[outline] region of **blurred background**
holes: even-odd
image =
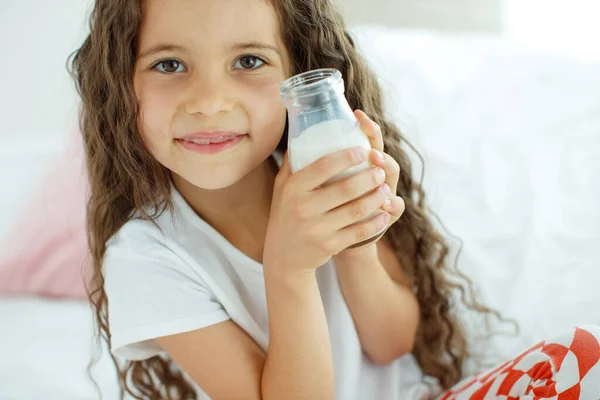
[[[338,0],[358,45],[378,75],[385,90],[388,117],[399,125],[407,138],[421,153],[425,162],[425,186],[429,204],[440,218],[439,225],[452,245],[453,256],[463,247],[456,265],[472,279],[485,302],[521,324],[519,336],[475,340],[474,345],[494,360],[509,356],[540,339],[578,324],[600,324],[597,308],[600,303],[600,120],[600,2],[591,0]],[[88,261],[85,245],[84,214],[86,183],[77,126],[78,99],[66,68],[67,57],[84,41],[91,0],[0,0],[0,93],[0,209],[0,359],[0,399],[96,399],[94,388],[84,370],[94,350],[91,319],[79,273]],[[116,382],[105,352],[94,372],[106,399],[116,398]],[[412,152],[417,178],[423,170],[418,157]]]

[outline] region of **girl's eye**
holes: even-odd
[[[184,68],[183,64],[179,61],[172,59],[167,60],[163,60],[156,64],[153,68],[154,69],[162,73],[169,74],[180,72],[183,72]]]
[[[250,70],[257,69],[264,65],[265,61],[258,57],[249,55],[245,56],[239,58],[234,66],[237,69]]]

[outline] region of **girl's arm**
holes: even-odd
[[[334,399],[334,382],[333,365],[327,325],[315,273],[285,274],[271,274],[269,270],[278,268],[265,265],[265,280],[269,317],[270,341],[267,354],[236,324],[231,320],[194,331],[160,338],[156,340],[181,367],[212,399],[219,400],[277,400]]]
[[[262,378],[262,391],[265,399],[334,399],[334,371],[328,327],[315,273],[302,273],[297,276],[279,276],[268,273],[269,266],[265,266],[265,281],[269,319],[270,340],[268,353]]]
[[[411,351],[413,347],[420,314],[418,301],[408,286],[394,251],[383,237],[369,251],[361,252],[362,258],[342,258],[334,257],[341,289],[354,321],[362,347],[371,360],[378,364],[386,364]]]

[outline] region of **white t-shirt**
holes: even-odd
[[[174,214],[166,211],[155,221],[158,227],[148,220],[131,219],[108,242],[103,266],[105,279],[113,354],[122,359],[141,360],[165,353],[153,339],[157,337],[190,331],[231,319],[247,332],[266,353],[269,340],[268,317],[262,265],[244,254],[195,213],[180,194],[173,188]],[[409,400],[430,399],[431,390],[412,354],[406,355],[385,366],[378,366],[370,362],[362,350],[352,317],[341,292],[332,259],[317,270],[316,274],[329,328],[335,372],[336,400]],[[210,398],[198,387],[199,399]],[[282,156],[277,153],[273,155],[280,165]]]

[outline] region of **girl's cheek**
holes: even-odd
[[[256,76],[248,78],[246,84],[250,89],[255,90],[260,90],[267,93],[278,94],[280,86],[284,79],[276,75],[267,75],[263,76]]]
[[[164,109],[171,105],[176,99],[177,89],[172,85],[166,85],[160,82],[149,82],[147,83],[141,83],[136,90],[141,107],[149,108],[157,108]]]
[[[139,107],[138,124],[138,129],[146,145],[151,151],[154,150],[154,141],[158,140],[161,135],[157,132],[169,132],[168,128],[170,119],[170,114],[175,96],[172,95],[165,85],[158,85],[154,82],[139,80],[135,86]]]
[[[272,77],[266,77],[264,78],[259,78],[249,81],[246,87],[245,97],[250,98],[253,104],[259,104],[263,107],[265,106],[279,108],[284,107],[280,99],[279,88],[283,80],[275,79]]]
[[[280,85],[283,80],[266,79],[259,81],[258,79],[246,86],[246,91],[244,94],[250,113],[252,117],[253,129],[268,135],[268,136],[281,134],[285,128],[286,114],[286,110],[280,99],[279,92]]]

